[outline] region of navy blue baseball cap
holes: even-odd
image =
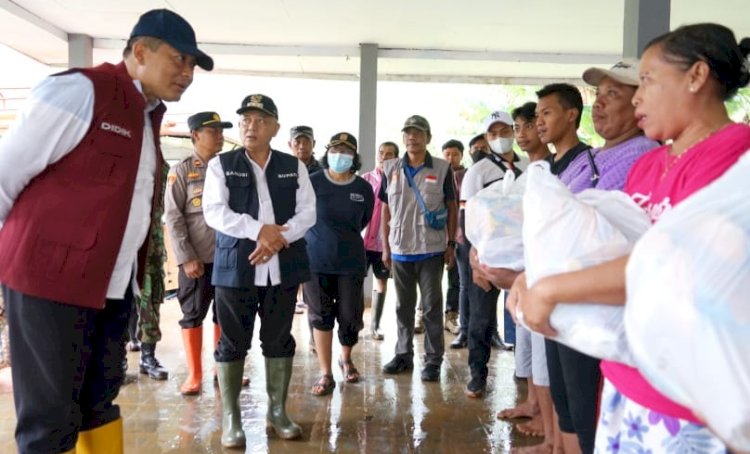
[[[147,12],[142,15],[133,29],[130,35],[130,39],[140,36],[147,36],[157,38],[167,43],[180,52],[190,55],[196,58],[197,65],[207,71],[212,71],[214,64],[213,59],[203,52],[198,49],[194,31],[190,24],[181,16],[167,9],[156,9]]]

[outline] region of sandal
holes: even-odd
[[[318,380],[311,389],[311,394],[318,396],[324,396],[332,393],[336,385],[332,375],[327,375],[323,374]]]
[[[339,359],[338,364],[341,369],[345,382],[350,383],[356,383],[360,380],[360,376],[358,371],[351,360],[345,362],[341,359]]]

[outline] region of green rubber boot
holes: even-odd
[[[245,435],[242,429],[241,416],[239,401],[244,365],[244,360],[229,362],[220,362],[216,364],[223,408],[223,414],[221,443],[223,447],[232,448],[244,447],[246,443]]]
[[[289,357],[287,358],[265,358],[266,374],[266,382],[267,392],[269,399],[267,417],[267,426],[273,429],[277,436],[283,439],[292,439],[302,436],[302,428],[288,418],[285,407],[290,379],[291,378],[293,358]]]

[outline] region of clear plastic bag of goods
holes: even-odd
[[[637,240],[651,225],[648,216],[628,195],[620,191],[609,191],[590,189],[574,195],[556,176],[552,175],[547,162],[535,162],[527,170],[526,189],[523,200],[524,217],[523,234],[527,282],[530,287],[543,277],[590,267],[628,254]],[[585,302],[576,304],[559,303],[551,314],[550,324],[558,333],[555,340],[588,355],[632,365],[633,361],[628,348],[623,319],[624,307]],[[523,322],[523,314],[517,314],[519,319]]]
[[[742,452],[750,452],[750,153],[746,155],[721,177],[663,215],[655,225],[636,245],[629,260],[626,272],[628,298],[625,311],[626,332],[637,367],[654,387],[673,400],[689,408],[733,448]]]
[[[522,200],[526,179],[523,173],[517,180],[512,172],[507,172],[503,180],[498,181],[480,191],[467,201],[465,209],[465,235],[476,249],[480,262],[490,267],[511,269],[517,271],[524,269],[524,256],[522,238],[522,225],[523,221]]]

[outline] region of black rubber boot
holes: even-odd
[[[155,380],[166,380],[168,377],[168,372],[159,362],[155,357],[155,344],[141,343],[141,356],[139,365],[141,374],[146,374],[151,378]]]
[[[371,321],[370,330],[372,339],[377,340],[383,340],[384,336],[380,328],[380,322],[382,315],[386,295],[375,290],[372,291],[371,308]]]

